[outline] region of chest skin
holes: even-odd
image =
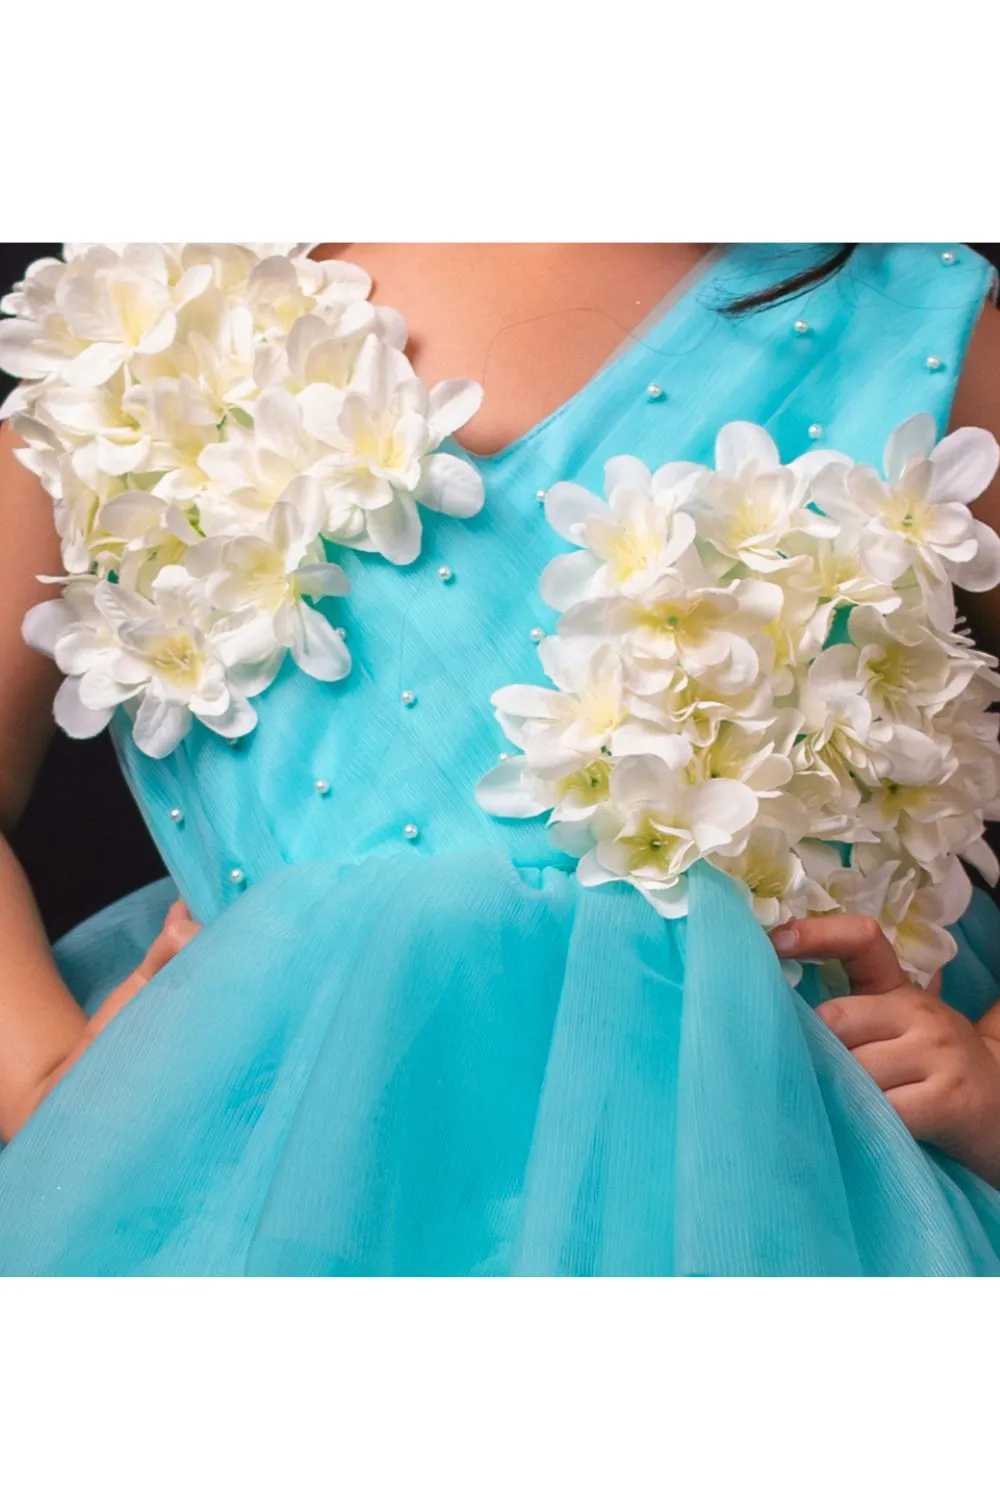
[[[581,389],[663,299],[705,259],[709,246],[682,244],[381,244],[322,245],[313,254],[318,258],[338,257],[361,265],[374,278],[373,303],[395,307],[406,319],[411,337],[406,351],[418,375],[429,385],[457,376],[479,380],[486,392],[480,411],[455,436],[474,456],[495,455],[539,425]]]

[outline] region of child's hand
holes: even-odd
[[[851,995],[821,1004],[816,1012],[875,1081],[916,1139],[935,1145],[995,1186],[1000,1187],[1000,1029],[994,1009],[976,1026],[937,997],[935,985],[925,991],[908,981],[878,923],[867,917],[833,915],[799,920],[774,930],[771,940],[781,957],[842,960],[851,982]]]
[[[178,899],[169,908],[161,931],[139,966],[111,992],[89,1020],[81,1016],[81,1027],[78,1042],[54,1069],[37,1079],[11,1111],[12,1127],[7,1133],[8,1139],[19,1129],[47,1095],[74,1065],[106,1026],[139,992],[201,929],[201,925],[193,920],[185,904]]]

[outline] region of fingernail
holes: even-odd
[[[772,937],[772,943],[777,953],[782,956],[787,956],[794,952],[798,945],[798,933],[793,929],[784,929],[773,932]]]

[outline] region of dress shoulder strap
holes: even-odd
[[[982,256],[963,245],[905,243],[861,246],[834,285],[844,326],[841,350],[863,374],[852,400],[882,407],[882,424],[889,430],[917,410],[927,410],[934,416],[940,436],[946,430],[969,340],[986,300],[996,295],[997,272]]]
[[[720,357],[743,362],[762,384],[765,371],[772,403],[762,418],[784,454],[800,452],[806,426],[823,432],[824,441],[851,453],[859,461],[879,463],[887,434],[917,411],[932,414],[940,436],[945,434],[969,339],[985,302],[996,293],[996,271],[983,257],[963,244],[860,244],[846,265],[833,277],[793,298],[730,321]],[[715,288],[727,298],[765,287],[816,260],[818,246],[740,246],[728,255]]]

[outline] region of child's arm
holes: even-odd
[[[784,957],[841,959],[851,981],[852,994],[820,1005],[816,1011],[880,1088],[915,1137],[940,1148],[994,1186],[1000,1187],[1000,1002],[975,1026],[933,993],[909,983],[877,922],[867,917],[836,915],[795,921],[771,933],[776,949]]]
[[[28,608],[56,591],[38,584],[36,574],[62,572],[50,501],[36,480],[13,456],[13,444],[8,431],[0,431],[0,686],[0,1140],[9,1140],[41,1099],[113,1015],[198,930],[183,907],[173,909],[163,932],[137,972],[113,993],[89,1023],[59,975],[27,882],[7,840],[23,809],[52,730],[51,701],[59,678],[51,662],[25,646],[21,636],[21,619]]]
[[[0,1075],[0,1140],[9,1140],[37,1102],[43,1082],[71,1054],[81,1037],[87,1021],[58,974],[28,884],[6,840],[0,836]]]
[[[51,732],[51,700],[59,679],[52,664],[24,645],[19,626],[28,607],[57,592],[37,583],[37,573],[59,574],[62,570],[49,500],[33,476],[14,459],[11,434],[0,432],[0,528],[4,539],[0,554],[0,1138],[8,1139],[31,1084],[70,1052],[84,1024],[84,1017],[60,979],[27,883],[5,837],[13,828],[25,804]]]
[[[54,1085],[64,1076],[94,1039],[154,974],[200,930],[181,901],[170,908],[163,930],[138,968],[110,994],[89,1021],[62,981],[54,961],[28,883],[6,840],[0,835],[0,1127],[0,1141],[8,1142]]]

